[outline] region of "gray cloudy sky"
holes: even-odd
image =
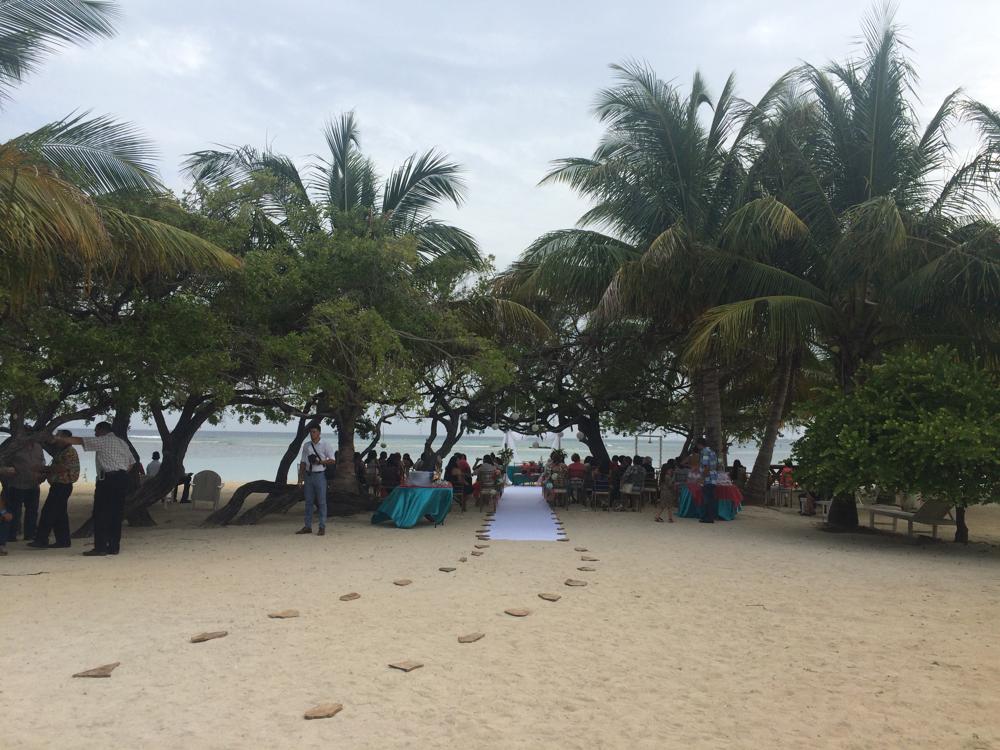
[[[80,108],[111,114],[138,124],[160,147],[163,178],[175,189],[184,186],[177,169],[183,154],[216,143],[261,145],[270,140],[276,149],[303,160],[323,147],[321,128],[326,117],[353,108],[361,120],[363,147],[386,169],[416,150],[439,146],[467,167],[470,192],[466,206],[448,217],[472,232],[503,268],[540,232],[573,224],[582,204],[562,187],[535,187],[552,158],[590,153],[599,132],[589,113],[595,91],[611,82],[607,64],[632,57],[648,60],[662,77],[686,84],[699,68],[717,92],[729,71],[736,70],[740,95],[755,100],[772,80],[802,59],[818,63],[849,54],[870,0],[742,2],[679,3],[662,0],[623,2],[435,2],[300,0],[269,2],[250,0],[123,0],[118,38],[55,56],[24,85],[2,115],[7,138]],[[950,90],[963,85],[969,94],[1000,107],[1000,77],[996,77],[996,29],[1000,28],[1000,3],[993,0],[902,0],[897,18],[906,27],[922,82],[920,93],[929,110]]]

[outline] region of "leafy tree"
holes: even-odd
[[[760,151],[751,170],[764,194],[734,213],[725,230],[724,253],[711,259],[715,275],[726,280],[723,303],[706,312],[696,325],[691,348],[697,352],[734,351],[752,339],[768,350],[815,353],[829,364],[843,390],[856,386],[858,369],[907,342],[964,339],[968,346],[990,346],[995,337],[1000,286],[1000,230],[983,212],[997,194],[997,142],[987,137],[969,161],[959,163],[947,134],[964,112],[974,111],[986,133],[990,110],[975,103],[963,103],[957,91],[948,96],[923,130],[919,127],[911,100],[915,77],[890,13],[869,19],[861,58],[822,69],[807,65],[794,73],[807,86],[804,96],[779,96],[769,116],[760,118]],[[853,508],[836,503],[830,522],[851,527],[858,523]]]
[[[910,349],[886,356],[881,364],[864,366],[859,384],[848,393],[830,391],[792,450],[799,480],[809,487],[844,496],[853,503],[856,490],[872,487],[891,492],[918,493],[956,503],[958,524],[955,541],[969,541],[964,509],[969,505],[996,502],[1000,496],[1000,381],[995,370],[986,369],[980,363],[964,361],[953,349],[941,347],[926,353]]]

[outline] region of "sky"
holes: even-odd
[[[442,211],[442,216],[470,231],[503,269],[540,233],[573,225],[586,206],[563,186],[537,186],[553,158],[590,155],[601,132],[590,111],[597,91],[614,83],[608,64],[634,58],[648,62],[661,77],[687,87],[695,70],[701,70],[714,93],[735,70],[740,96],[756,100],[776,77],[803,60],[818,64],[847,57],[855,47],[863,17],[872,10],[870,0],[773,0],[769,3],[640,1],[508,2],[348,2],[340,0],[170,0],[122,0],[117,38],[65,51],[50,60],[20,88],[1,114],[4,139],[83,109],[135,123],[159,148],[162,179],[174,190],[186,186],[179,166],[185,154],[215,145],[267,144],[303,163],[323,149],[322,129],[326,119],[353,108],[359,117],[363,147],[385,171],[416,151],[439,147],[465,166],[469,197],[462,209]],[[948,92],[962,85],[969,95],[1000,108],[1000,77],[995,75],[996,34],[983,30],[1000,29],[1000,3],[989,0],[902,0],[897,11],[921,78],[921,112],[931,112]]]

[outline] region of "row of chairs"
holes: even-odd
[[[556,486],[552,491],[554,506],[568,508],[573,501],[587,506],[592,510],[611,509],[611,495],[610,488],[595,489],[593,482],[580,479],[570,479],[567,486]],[[619,497],[625,509],[639,512],[643,510],[647,502],[654,503],[659,495],[659,488],[655,476],[647,475],[645,482],[642,486],[624,485],[620,488]]]

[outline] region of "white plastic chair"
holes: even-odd
[[[209,470],[204,470],[195,474],[192,481],[192,489],[190,498],[192,510],[198,501],[212,502],[213,510],[217,509],[220,498],[221,490],[224,485],[220,477],[216,472]]]

